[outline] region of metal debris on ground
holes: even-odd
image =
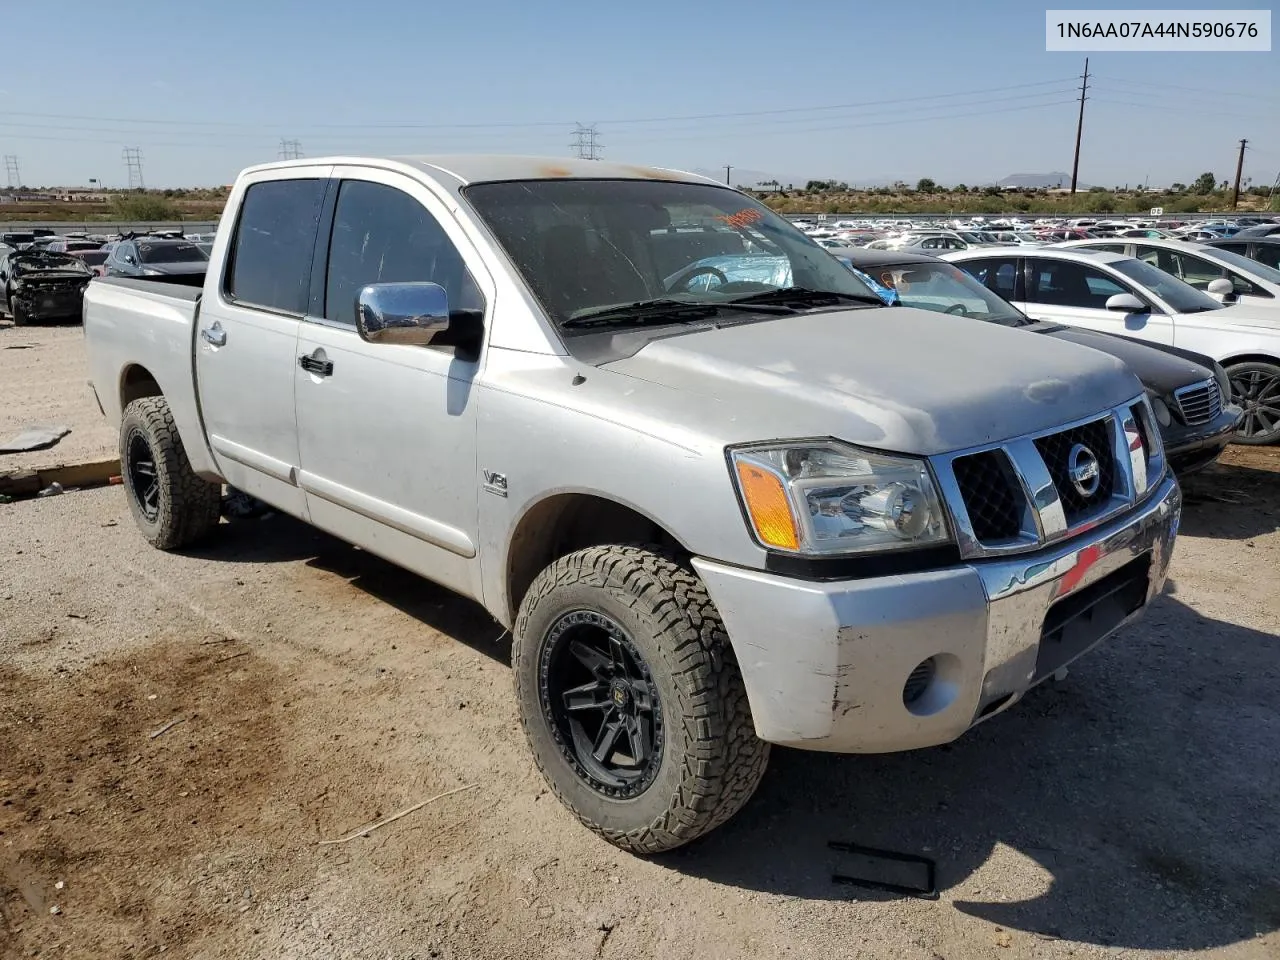
[[[266,503],[234,487],[228,486],[227,492],[222,501],[222,515],[228,519],[238,520],[247,519],[266,519],[274,515],[274,510]]]
[[[48,497],[62,495],[65,491],[61,484],[57,482],[55,482],[37,492],[37,497]]]
[[[478,784],[473,783],[461,786],[439,794],[410,806],[378,822],[338,839],[318,841],[318,845],[330,845],[343,844],[359,837],[366,836],[373,831],[398,820],[432,803],[458,793],[475,788]]]
[[[20,432],[6,440],[0,442],[0,453],[13,453],[40,450],[53,446],[72,431],[69,426],[61,425],[38,424],[24,427]]]
[[[180,717],[170,721],[149,735],[149,739],[154,740],[175,726],[183,722],[186,718]]]
[[[843,873],[832,874],[832,883],[862,887],[927,899],[937,899],[936,862],[926,857],[838,841],[828,841],[828,848],[862,858],[870,876],[855,876]],[[916,873],[921,875],[919,882],[899,882],[911,877],[904,877],[904,871],[893,869],[902,865],[921,868]],[[893,880],[887,879],[885,875],[897,877]]]

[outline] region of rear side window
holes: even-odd
[[[318,178],[258,182],[248,188],[242,203],[226,279],[226,292],[230,298],[242,303],[299,315],[305,313],[308,301],[310,271],[314,241],[322,205],[324,182]]]
[[[1017,258],[991,257],[963,261],[956,264],[993,292],[1006,300],[1017,300],[1017,285],[1018,265]]]

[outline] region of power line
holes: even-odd
[[[295,139],[282,139],[280,141],[279,159],[286,160],[300,159],[303,155],[301,151],[301,145],[299,140]]]
[[[4,160],[6,171],[8,186],[12,188],[16,188],[22,186],[18,162],[18,157],[15,155],[5,155]]]
[[[122,152],[122,158],[127,166],[128,174],[128,189],[145,189],[142,168],[142,157],[141,150],[136,147],[125,147]]]
[[[596,160],[600,159],[600,155],[603,145],[598,142],[598,131],[595,125],[586,126],[578,123],[574,133],[574,138],[570,145],[576,152],[577,158],[581,159]]]
[[[1173,90],[1212,95],[1218,97],[1239,98],[1269,100],[1280,100],[1280,96],[1254,93],[1244,93],[1237,90],[1226,90],[1210,88],[1141,81],[1137,81],[1101,75],[1095,75],[1095,79],[1105,80],[1126,85],[1155,88],[1161,90]]]

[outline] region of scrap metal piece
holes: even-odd
[[[917,887],[880,879],[860,877],[837,873],[832,875],[832,883],[855,886],[901,894],[924,899],[938,899],[939,894],[936,878],[936,861],[926,857],[838,841],[828,841],[828,847],[833,850],[862,856],[873,860],[877,859],[920,866],[924,868],[925,882]]]
[[[63,437],[71,432],[71,427],[62,425],[36,424],[25,427],[19,433],[0,443],[0,453],[11,453],[38,450],[53,446]]]

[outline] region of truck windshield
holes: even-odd
[[[878,305],[881,300],[847,268],[782,217],[737,191],[705,184],[655,180],[607,180],[567,179],[479,183],[466,188],[463,194],[496,237],[546,311],[558,325],[620,307],[658,301],[679,308],[683,303],[713,306],[746,299],[764,303],[759,297],[783,290],[799,291],[824,308],[853,300]],[[812,297],[815,293],[834,295],[825,301]]]

